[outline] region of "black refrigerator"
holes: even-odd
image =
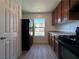
[[[32,44],[32,41],[34,40],[30,39],[29,30],[29,28],[30,20],[28,19],[22,19],[22,50],[24,51],[25,50],[29,50]]]

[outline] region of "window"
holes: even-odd
[[[35,29],[34,33],[35,31],[35,36],[44,36],[45,34],[45,19],[43,18],[35,18],[34,21],[34,31]]]

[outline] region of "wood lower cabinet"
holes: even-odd
[[[54,43],[54,50],[57,56],[58,58],[59,56],[59,43],[57,38],[55,38]]]
[[[52,36],[49,32],[48,36],[49,34],[48,39],[49,44],[54,51],[57,57],[59,58],[59,44],[58,39],[54,36]]]
[[[52,36],[51,43],[52,41],[51,45],[52,43],[52,47],[54,51],[54,36]]]
[[[52,37],[48,32],[48,42],[51,47],[52,45]]]

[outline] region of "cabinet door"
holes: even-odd
[[[69,0],[62,0],[62,22],[64,22],[68,20],[69,20]]]
[[[54,51],[54,36],[52,36],[52,45]]]
[[[70,0],[70,8],[74,7],[76,4],[79,4],[79,0]]]
[[[58,9],[57,6],[54,12],[55,12],[55,24],[58,24]]]
[[[50,45],[50,40],[49,42],[50,38],[50,34],[48,32],[48,42]]]
[[[57,6],[53,12],[52,17],[52,24],[54,25],[60,23],[61,23],[62,19],[61,18],[61,1],[58,6]]]
[[[67,59],[79,59],[79,57],[77,56],[68,49],[66,47],[62,46],[62,58]]]
[[[54,49],[57,56],[59,57],[59,44],[57,40],[55,38],[55,48]]]
[[[61,15],[61,10],[62,12],[61,7],[61,1],[58,6],[58,21],[56,22],[61,23],[62,22]]]
[[[5,8],[1,8],[0,6],[0,33],[5,33]]]
[[[47,34],[49,35],[49,37],[48,41],[50,46],[52,46],[52,38],[51,34]]]
[[[55,25],[55,9],[52,13],[52,25]]]

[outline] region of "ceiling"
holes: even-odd
[[[53,9],[57,6],[60,1],[61,0],[22,0],[20,1],[22,6],[23,12],[49,12],[53,11]]]

